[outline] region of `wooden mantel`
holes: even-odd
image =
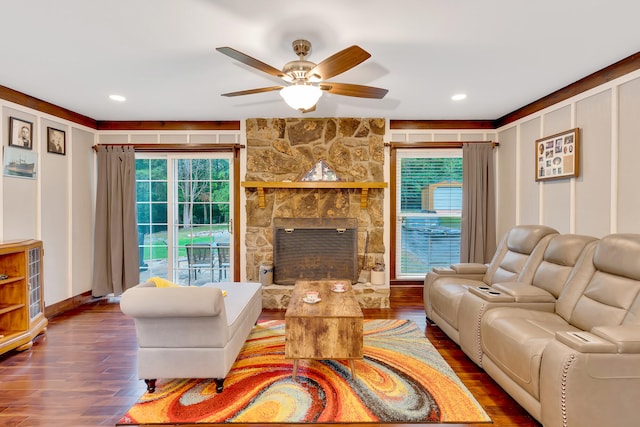
[[[292,182],[284,181],[280,182],[266,181],[245,181],[240,184],[247,188],[256,188],[258,192],[259,208],[265,208],[265,197],[264,188],[289,189],[361,189],[361,196],[360,207],[364,210],[367,206],[369,188],[387,188],[387,182],[354,182],[332,181],[300,181]]]

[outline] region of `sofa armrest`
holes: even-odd
[[[457,274],[479,274],[484,275],[489,267],[485,264],[477,263],[460,263],[458,264],[453,264],[449,267]]]
[[[432,267],[432,272],[438,275],[454,275],[457,273],[450,267]]]
[[[613,343],[607,340],[585,331],[563,331],[561,332],[556,332],[555,337],[558,341],[573,349],[583,353],[617,353],[617,346]]]
[[[544,349],[540,369],[540,405],[542,409],[541,424],[547,426],[560,426],[565,425],[585,427],[616,426],[626,426],[637,425],[638,415],[638,407],[637,403],[640,399],[640,353],[619,354],[615,344],[590,332],[578,331],[557,333],[556,339],[549,342]]]
[[[604,339],[616,345],[618,353],[640,353],[640,327],[637,325],[618,325],[616,326],[598,326],[593,328],[591,332],[599,337]]]
[[[515,298],[512,296],[502,292],[496,290],[491,287],[487,286],[482,286],[478,287],[469,287],[468,291],[473,294],[485,301],[490,302],[511,303],[515,303]]]
[[[513,297],[515,302],[522,303],[556,303],[556,298],[550,293],[542,288],[514,281],[510,282],[496,283],[492,285],[492,288],[497,291],[510,296]]]
[[[617,325],[615,326],[599,326],[595,327],[589,332],[584,331],[570,332],[556,332],[556,339],[568,346],[583,353],[609,353],[632,354],[640,354],[640,328],[636,325]]]
[[[143,287],[135,287],[123,292],[120,301],[120,307],[122,312],[134,318],[175,317],[195,317],[218,316],[224,311],[224,299],[221,289],[210,287],[189,287],[167,288]]]

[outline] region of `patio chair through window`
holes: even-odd
[[[218,281],[222,281],[223,275],[226,279],[229,274],[230,264],[230,248],[229,243],[217,242],[215,247],[217,251],[218,269]]]
[[[189,284],[190,286],[193,274],[194,283],[198,278],[198,273],[204,270],[204,274],[211,276],[214,266],[213,246],[208,243],[202,243],[200,244],[195,244],[185,245],[187,255],[189,274]]]

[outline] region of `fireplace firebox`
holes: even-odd
[[[292,285],[298,280],[348,279],[354,284],[358,278],[357,255],[357,219],[353,218],[274,218],[274,239],[273,243],[274,275],[274,283],[282,285]]]

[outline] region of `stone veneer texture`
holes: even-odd
[[[256,119],[246,120],[247,160],[246,181],[299,181],[319,160],[323,160],[343,182],[383,182],[385,120],[376,118],[316,118]],[[259,264],[273,261],[273,237],[272,220],[276,217],[307,218],[358,218],[358,264],[368,271],[377,262],[382,262],[385,251],[383,238],[384,222],[383,207],[384,189],[370,189],[367,208],[360,209],[360,189],[265,189],[266,208],[260,209],[256,189],[247,188],[246,263],[248,281],[259,281]],[[358,284],[357,291],[359,302],[365,307],[385,308],[389,306],[388,287],[378,288]],[[277,298],[265,293],[264,308],[284,308],[289,300],[279,287]],[[368,239],[368,243],[365,257],[365,243]]]

